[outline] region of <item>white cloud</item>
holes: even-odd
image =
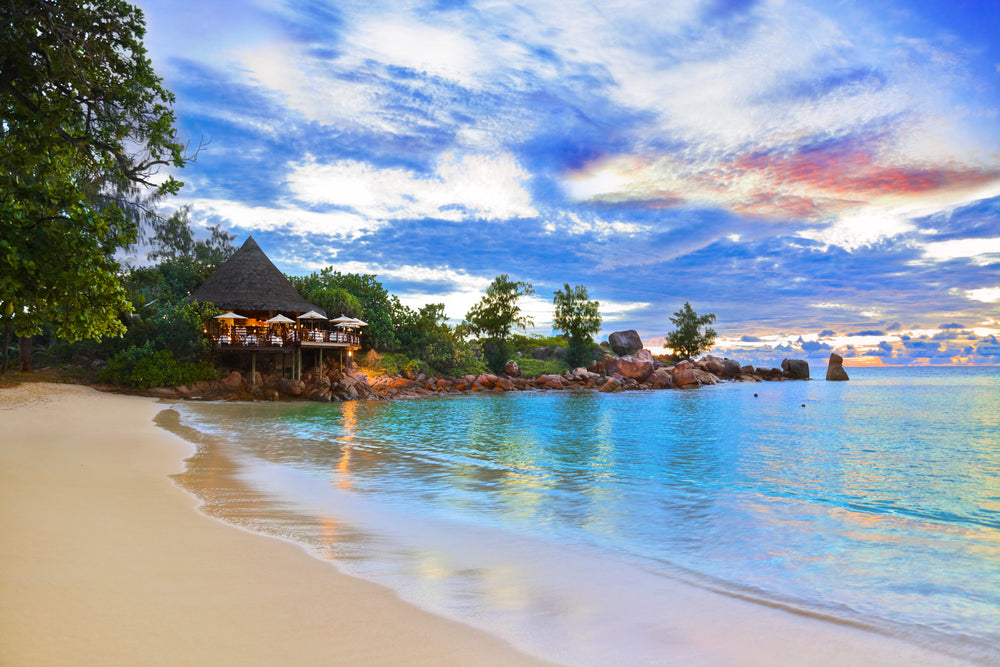
[[[958,259],[968,259],[981,266],[1000,262],[1000,236],[991,238],[982,238],[960,239],[927,243],[923,247],[924,258],[932,261],[948,261]]]
[[[538,213],[525,186],[529,176],[512,155],[504,153],[492,155],[461,155],[449,152],[440,158],[432,175],[422,175],[405,169],[380,169],[366,163],[347,160],[322,165],[313,159],[293,165],[289,181],[291,191],[302,201],[314,204],[330,204],[349,207],[369,218],[382,220],[429,217],[455,221],[477,218],[506,220],[521,217],[536,217]]]
[[[635,311],[643,310],[652,306],[650,302],[619,302],[600,300],[600,313],[605,324],[626,319]]]
[[[986,303],[991,303],[1000,301],[1000,286],[996,287],[965,290],[966,297],[970,299]]]
[[[397,17],[390,19],[381,18],[361,23],[349,39],[357,48],[359,53],[385,64],[408,68],[431,75],[455,81],[469,88],[479,87],[479,72],[490,67],[482,56],[476,41],[458,31],[430,26],[411,15],[402,20]]]
[[[868,246],[915,230],[916,226],[911,221],[887,211],[877,211],[869,209],[842,216],[831,224],[821,229],[799,231],[798,236],[818,241],[828,245],[838,246],[850,251],[864,246]]]
[[[209,199],[191,199],[180,202],[192,205],[192,213],[197,216],[218,216],[241,228],[265,230],[278,229],[288,229],[295,233],[305,235],[310,234],[329,235],[347,238],[356,238],[381,226],[382,222],[346,212],[336,212],[322,213],[289,206],[268,207],[260,206],[251,206],[238,202]]]
[[[280,42],[255,44],[253,48],[239,51],[233,55],[250,80],[279,94],[284,104],[300,113],[308,120],[339,128],[360,127],[368,130],[394,133],[399,130],[380,110],[376,97],[377,91],[366,85],[332,76],[322,62],[304,55],[298,45]]]

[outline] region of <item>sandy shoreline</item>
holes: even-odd
[[[400,601],[392,591],[342,574],[290,544],[240,531],[196,513],[196,500],[173,484],[166,475],[180,471],[190,446],[152,424],[161,407],[153,399],[103,394],[79,386],[29,384],[0,391],[0,658],[1,665],[272,664],[538,664],[492,636],[424,612]]]
[[[182,459],[193,452],[189,444],[154,425],[153,417],[165,407],[148,398],[103,394],[87,388],[63,385],[28,384],[0,391],[0,595],[0,665],[99,664],[539,664],[494,636],[413,608],[385,588],[347,576],[295,546],[235,529],[193,511],[197,501],[166,477],[183,469]],[[958,664],[954,659],[890,638],[685,587],[655,612],[665,630],[662,662],[688,665],[859,664]]]

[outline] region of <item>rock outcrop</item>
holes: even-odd
[[[643,349],[643,344],[636,330],[628,330],[613,332],[609,337],[608,342],[612,350],[619,356],[628,356],[636,353]]]
[[[681,361],[673,366],[673,376],[675,385],[679,387],[697,386],[699,384],[694,372],[694,365],[688,361]]]
[[[264,400],[310,400],[320,402],[417,398],[431,395],[476,392],[547,391],[597,391],[605,393],[640,390],[690,388],[730,381],[750,382],[783,381],[809,378],[809,364],[803,360],[783,360],[781,369],[743,366],[737,361],[708,355],[694,362],[685,360],[667,366],[642,347],[636,331],[615,332],[611,337],[618,350],[632,352],[623,356],[608,354],[588,366],[533,378],[523,378],[517,361],[508,361],[501,376],[486,373],[461,377],[430,377],[414,370],[403,376],[391,376],[360,369],[353,363],[346,369],[329,370],[317,366],[306,370],[300,379],[286,378],[276,374],[258,373],[256,381],[235,370],[219,380],[199,382],[189,386],[156,388],[143,393],[163,398],[257,401]],[[840,355],[832,354],[826,379],[847,380]]]
[[[644,360],[626,357],[617,360],[616,367],[616,372],[624,377],[634,379],[640,382],[646,381],[653,374],[653,365],[651,361]]]
[[[723,363],[723,377],[727,379],[735,379],[740,377],[741,373],[741,367],[738,361],[726,358]]]
[[[784,359],[781,365],[782,371],[785,376],[793,379],[804,380],[808,380],[810,376],[809,366],[807,360],[795,359]]]
[[[831,353],[826,374],[826,381],[848,381],[849,377],[843,367],[843,358],[839,355],[835,353]]]

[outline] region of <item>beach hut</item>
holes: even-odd
[[[301,377],[302,348],[314,348],[321,355],[322,346],[349,350],[360,349],[359,335],[338,336],[335,341],[303,335],[304,331],[296,320],[311,319],[315,330],[317,321],[326,321],[326,313],[320,307],[305,300],[284,275],[270,260],[251,236],[244,244],[197,289],[191,294],[191,299],[198,302],[210,302],[220,309],[228,311],[215,319],[217,323],[232,322],[231,330],[225,334],[220,326],[215,325],[207,332],[212,342],[227,353],[242,352],[250,354],[253,377],[256,382],[256,352],[282,354],[282,369],[286,353],[292,355],[292,377]],[[286,326],[286,335],[274,337],[275,324]]]

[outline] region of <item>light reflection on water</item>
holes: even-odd
[[[355,564],[363,575],[404,588],[428,605],[484,613],[472,598],[486,594],[495,609],[510,613],[559,600],[523,592],[532,583],[503,557],[518,544],[537,551],[539,540],[637,563],[648,572],[670,573],[905,634],[926,635],[990,656],[1000,640],[1000,373],[995,369],[855,369],[851,383],[810,382],[727,385],[692,391],[617,394],[573,393],[475,395],[408,401],[333,404],[184,404],[182,424],[202,432],[199,453],[179,481],[206,499],[208,513],[307,544],[324,556]],[[479,543],[491,546],[473,557],[452,529],[475,527]]]

